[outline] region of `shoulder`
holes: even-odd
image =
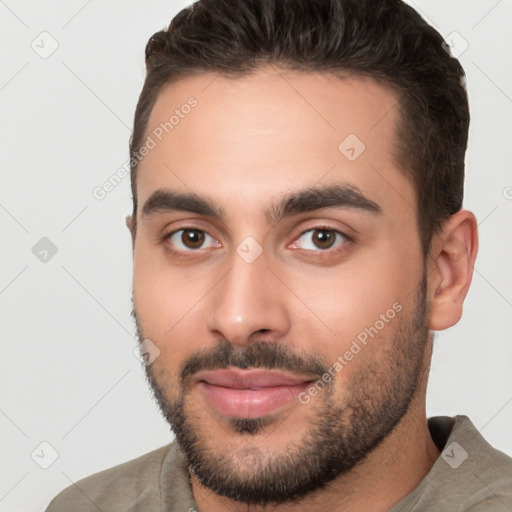
[[[456,416],[452,432],[444,448],[443,453],[445,460],[454,452],[460,451],[461,467],[463,462],[468,462],[468,469],[472,470],[481,476],[488,475],[492,481],[497,480],[508,484],[508,490],[512,492],[512,458],[488,443],[479,431],[467,416]]]
[[[461,504],[460,510],[468,511],[507,510],[512,507],[512,458],[490,445],[467,416],[455,416],[451,432],[438,462],[443,467],[438,475],[447,487],[446,494],[458,500]]]
[[[55,497],[48,506],[45,512],[85,512],[101,510],[106,510],[110,512],[131,510],[144,505],[144,510],[159,510],[160,494],[160,472],[164,459],[173,448],[173,442],[137,458],[111,468],[99,472],[70,485]]]
[[[430,417],[428,424],[431,435],[441,453],[431,470],[414,490],[393,508],[393,512],[438,512],[442,511],[459,512],[510,512],[512,508],[512,458],[490,445],[484,438],[468,417],[462,415],[453,417]]]
[[[489,444],[468,418],[464,417],[457,417],[462,423],[458,442],[463,451],[464,463],[459,467],[464,471],[458,476],[465,477],[470,484],[466,486],[470,495],[467,500],[467,510],[472,512],[492,510],[508,511],[512,509],[512,458]],[[444,452],[445,456],[450,448],[449,442]],[[464,464],[468,465],[464,469]]]

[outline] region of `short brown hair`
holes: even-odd
[[[177,79],[203,72],[214,72],[229,78],[244,77],[268,62],[289,70],[331,73],[341,77],[348,74],[373,78],[391,87],[397,95],[400,119],[396,135],[396,159],[403,172],[413,180],[417,198],[417,217],[422,245],[426,255],[433,234],[446,219],[462,208],[464,177],[464,159],[468,136],[469,114],[464,72],[458,60],[448,54],[441,35],[424,21],[416,11],[400,0],[200,0],[176,15],[167,30],[155,33],[148,42],[145,53],[147,74],[135,113],[134,128],[130,144],[131,180],[133,200],[133,218],[136,223],[137,199],[136,177],[138,160],[134,158],[143,143],[151,111],[162,88]]]

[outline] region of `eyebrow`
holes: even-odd
[[[161,189],[154,192],[146,202],[142,211],[142,217],[148,217],[153,215],[175,211],[186,211],[200,215],[209,216],[222,219],[224,215],[222,209],[218,208],[211,200],[199,196],[193,193],[181,193],[172,191],[165,189]]]
[[[364,196],[362,192],[355,186],[347,184],[337,184],[321,187],[317,186],[299,191],[292,192],[265,211],[266,218],[271,222],[275,223],[286,217],[301,213],[327,208],[346,208],[355,209],[374,214],[381,214],[382,210],[378,204]],[[143,206],[142,213],[142,218],[174,211],[184,211],[216,218],[221,220],[225,217],[223,209],[219,207],[211,200],[193,193],[183,193],[160,188],[152,194]]]
[[[357,187],[347,184],[337,184],[321,187],[315,187],[291,193],[283,198],[278,204],[272,206],[266,213],[266,217],[272,222],[277,222],[285,217],[300,213],[313,211],[326,208],[347,208],[360,210],[374,214],[381,214],[382,210],[378,204],[364,196],[364,194]]]

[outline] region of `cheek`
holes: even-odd
[[[201,313],[201,302],[204,292],[200,281],[188,279],[186,275],[178,269],[171,267],[163,261],[157,261],[141,250],[135,252],[133,280],[133,298],[139,325],[145,338],[149,339],[158,346],[160,353],[160,361],[165,361],[166,366],[177,367],[185,357],[201,344],[201,336],[198,331],[197,315]]]
[[[134,257],[133,288],[134,301],[138,312],[147,326],[153,330],[157,330],[160,337],[166,334],[179,320],[198,300],[201,296],[200,283],[196,280],[190,279],[180,267],[170,265],[164,250],[160,248],[151,247],[142,240],[135,248]]]
[[[334,362],[339,355],[343,355],[349,349],[353,340],[368,338],[368,330],[374,334],[379,331],[374,340],[380,340],[380,345],[389,345],[393,333],[399,324],[399,318],[414,304],[415,294],[411,293],[417,285],[421,276],[421,266],[409,260],[402,259],[396,254],[384,254],[358,258],[339,266],[328,269],[322,268],[311,269],[307,272],[288,273],[287,282],[293,283],[293,290],[297,297],[301,298],[306,307],[297,311],[295,318],[297,333],[309,333],[309,340],[302,337],[312,351],[318,351],[320,347],[328,362]]]

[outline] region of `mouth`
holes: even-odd
[[[197,386],[200,392],[211,406],[218,412],[226,417],[244,419],[259,418],[277,412],[288,404],[304,391],[313,380],[310,376],[299,376],[279,371],[256,369],[243,370],[235,368],[199,372],[196,377]]]

